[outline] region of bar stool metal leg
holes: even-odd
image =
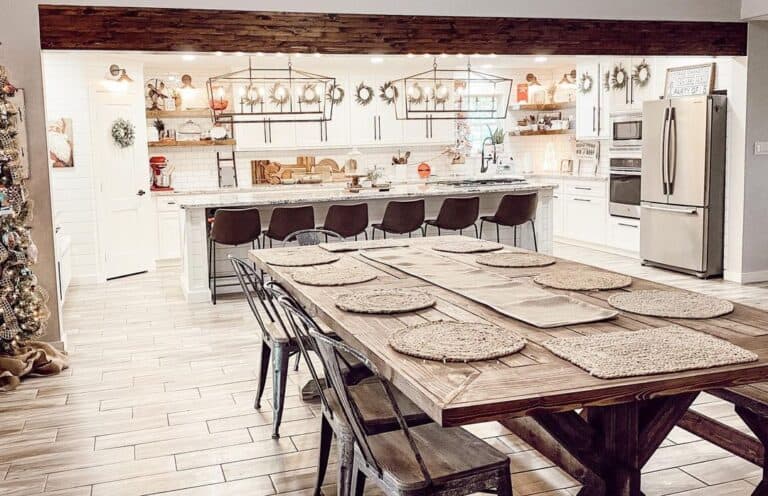
[[[513,229],[513,246],[517,247],[518,246],[517,239],[517,226],[514,226]]]
[[[215,306],[217,302],[217,281],[216,258],[216,242],[212,240],[211,247],[211,266],[213,277],[213,282],[212,301]]]
[[[497,238],[497,242],[500,242],[500,230],[499,225],[500,224],[496,223],[496,230]]]
[[[482,234],[484,223],[486,221],[482,220],[481,221],[478,238],[481,239],[482,239]]]
[[[481,234],[478,231],[478,226],[475,224],[473,224],[474,229],[476,238],[480,239],[481,238]]]
[[[530,220],[531,223],[533,237],[534,247],[535,251],[538,252],[537,240],[536,235],[536,230],[535,223],[533,219]]]

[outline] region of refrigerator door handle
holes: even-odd
[[[664,114],[664,119],[662,127],[661,144],[661,172],[663,192],[664,196],[668,194],[667,179],[667,167],[666,163],[668,154],[667,147],[667,126],[669,118],[669,107],[666,107]]]
[[[676,111],[674,107],[672,107],[670,112],[669,135],[670,136],[668,145],[670,157],[667,164],[668,170],[667,177],[668,175],[668,189],[669,195],[673,195],[675,182],[677,161],[677,139],[676,116]]]
[[[689,215],[693,215],[697,213],[697,208],[678,208],[662,206],[659,206],[643,204],[642,208],[650,210],[669,212]]]

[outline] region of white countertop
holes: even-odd
[[[588,181],[586,180],[599,181],[608,181],[609,177],[607,174],[603,175],[576,175],[557,172],[537,172],[530,174],[524,174],[523,177],[534,180],[545,179],[558,180],[562,179],[575,180],[581,180]]]
[[[166,193],[175,197],[178,205],[184,209],[247,206],[265,206],[355,200],[374,200],[413,197],[463,195],[475,193],[485,194],[496,193],[533,191],[557,188],[556,184],[522,182],[509,184],[462,185],[438,184],[411,184],[393,185],[389,191],[383,192],[369,188],[364,189],[358,193],[347,193],[344,183],[333,183],[309,185],[273,186],[264,186],[245,189],[232,189],[225,192],[218,190],[212,193],[204,192]]]

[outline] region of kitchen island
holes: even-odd
[[[492,215],[504,194],[539,192],[539,198],[536,219],[536,231],[539,250],[546,253],[552,253],[552,191],[556,186],[547,182],[535,183],[524,181],[479,182],[467,181],[428,183],[393,185],[389,191],[380,191],[368,188],[356,193],[347,192],[343,184],[332,184],[268,187],[203,194],[174,194],[175,200],[180,208],[182,235],[182,260],[181,287],[186,300],[192,302],[210,301],[210,291],[208,281],[208,250],[207,245],[208,219],[213,208],[230,208],[258,207],[261,215],[262,228],[267,229],[273,208],[283,206],[313,205],[316,225],[321,225],[331,204],[349,204],[365,202],[369,207],[369,223],[380,222],[388,201],[425,198],[426,218],[435,218],[445,197],[480,196],[480,215]],[[237,247],[217,247],[216,254],[217,274],[231,273],[228,255],[247,258],[247,251],[252,247],[248,245]],[[530,226],[522,226],[518,231],[518,244],[523,247],[533,248]],[[502,240],[512,244],[512,228],[501,228]],[[495,229],[491,225],[483,235],[488,239],[495,239]],[[435,229],[428,229],[428,235],[436,234]],[[225,292],[226,288],[221,288],[219,292]]]

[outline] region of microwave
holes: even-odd
[[[610,115],[611,135],[611,149],[623,150],[632,149],[640,150],[642,146],[643,131],[642,112],[627,112],[625,113],[615,113]]]

